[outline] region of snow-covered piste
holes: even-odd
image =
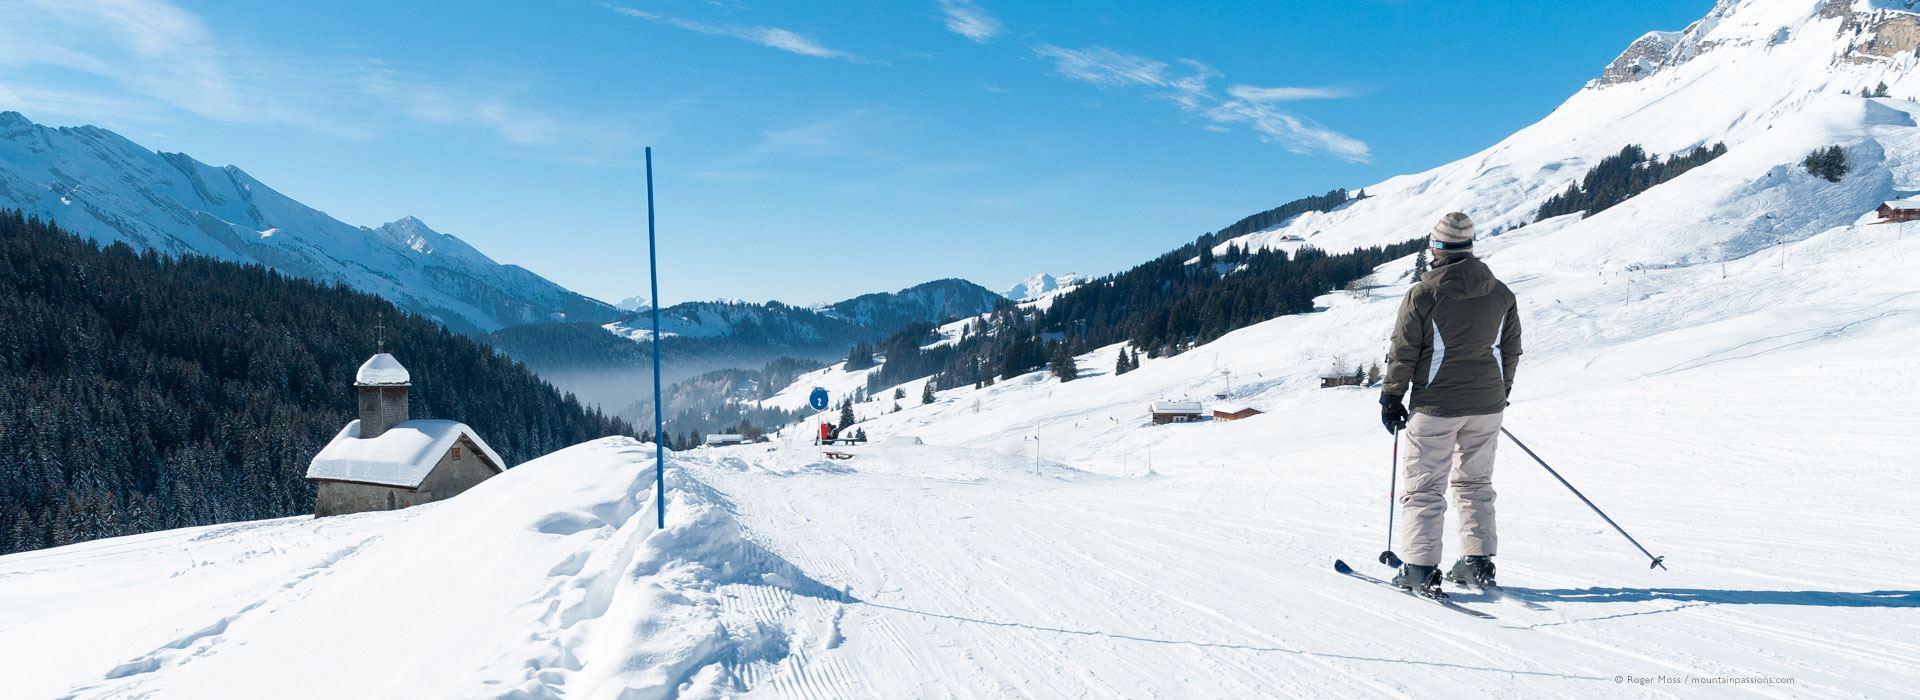
[[[1691,30],[1643,39],[1640,77],[1588,87],[1540,123],[1462,162],[1364,188],[1369,198],[1235,241],[1273,246],[1289,235],[1329,250],[1411,239],[1445,211],[1467,211],[1490,232],[1475,248],[1520,299],[1526,346],[1505,425],[1669,565],[1661,571],[1509,442],[1499,446],[1500,581],[1545,611],[1462,591],[1453,600],[1494,616],[1478,620],[1334,572],[1336,557],[1382,579],[1391,438],[1379,426],[1375,389],[1318,387],[1320,374],[1378,360],[1412,260],[1383,265],[1371,296],[1325,295],[1319,312],[1276,319],[1114,377],[1115,346],[1079,357],[1082,378],[1064,384],[1040,372],[919,402],[919,382],[854,407],[872,441],[847,460],[824,459],[798,425],[769,443],[670,454],[667,529],[652,531],[652,445],[604,439],[529,462],[445,502],[388,513],[244,523],[111,539],[0,558],[0,660],[7,698],[427,697],[569,698],[1266,697],[1902,697],[1920,675],[1920,512],[1912,508],[1920,354],[1920,223],[1872,224],[1878,203],[1920,193],[1920,85],[1913,48],[1887,56],[1868,27],[1913,20],[1895,1],[1729,0]],[[1728,154],[1591,218],[1565,217],[1514,228],[1599,160],[1633,142],[1661,155],[1725,141]],[[1264,412],[1244,420],[1149,426],[1145,406],[1159,399],[1230,403]],[[1811,150],[1838,144],[1854,169],[1835,184],[1798,166]],[[803,378],[781,400],[865,381],[832,368]],[[1842,94],[1884,80],[1893,99]]]

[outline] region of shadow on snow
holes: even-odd
[[[1693,603],[1843,607],[1920,607],[1920,591],[1881,591],[1859,592],[1737,590],[1674,588],[1655,588],[1639,589],[1590,587],[1579,589],[1542,589],[1508,588],[1514,593],[1542,602],[1590,603],[1670,601]]]

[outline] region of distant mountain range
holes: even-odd
[[[351,226],[277,192],[235,166],[213,167],[180,153],[157,153],[98,126],[49,128],[12,111],[0,113],[0,209],[18,209],[88,238],[172,254],[195,253],[235,262],[263,264],[292,277],[340,283],[387,298],[399,306],[441,322],[457,331],[478,335],[516,324],[563,321],[611,322],[622,313],[610,305],[579,295],[518,266],[499,264],[456,237],[435,231],[411,216],[374,228]]]
[[[540,372],[543,377],[591,402],[620,409],[650,388],[651,376],[638,376],[651,333],[647,299],[635,296],[617,307],[577,294],[518,266],[497,263],[475,248],[410,216],[373,228],[348,225],[276,191],[234,166],[213,167],[183,154],[154,152],[106,129],[92,126],[52,128],[10,111],[0,113],[0,210],[17,209],[90,239],[170,254],[198,254],[233,262],[262,264],[288,276],[345,285],[378,295],[462,333],[483,338]],[[909,323],[984,314],[1003,298],[967,281],[947,278],[896,292],[870,294],[814,308],[729,301],[684,303],[662,309],[669,367],[668,382],[722,367],[755,368],[781,356],[818,359],[843,358],[852,344],[884,337]]]
[[[734,300],[681,303],[661,309],[663,380],[669,384],[713,370],[727,368],[756,368],[781,357],[827,361],[845,358],[853,344],[880,340],[915,322],[937,322],[980,315],[1007,301],[1002,296],[964,279],[942,279],[890,293],[874,293],[812,308],[769,302],[758,304]],[[637,310],[610,324],[558,323],[520,325],[488,335],[486,340],[584,401],[618,411],[651,391],[651,314]]]

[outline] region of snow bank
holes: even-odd
[[[630,439],[610,438],[563,450],[497,476],[453,500],[393,513],[271,521],[258,532],[268,539],[332,539],[333,552],[318,558],[251,551],[245,558],[279,559],[278,586],[255,583],[208,600],[195,584],[225,577],[168,573],[178,562],[178,543],[167,532],[90,544],[121,549],[116,565],[145,570],[144,575],[65,591],[23,590],[35,581],[7,576],[24,563],[17,557],[0,558],[0,618],[14,622],[0,631],[0,655],[36,668],[19,696],[194,698],[223,697],[468,697],[543,698],[713,697],[730,691],[742,674],[835,636],[826,607],[841,596],[743,537],[722,498],[696,481],[672,475],[666,529],[654,531],[652,448]],[[110,641],[69,634],[76,647],[47,646],[34,630],[56,625],[76,608],[122,608],[136,595],[142,611],[115,621]],[[758,617],[733,614],[731,599],[746,594],[788,602]],[[227,567],[238,543],[214,538],[199,549],[211,568]],[[333,520],[368,526],[340,531]],[[58,558],[63,549],[32,554]],[[84,647],[99,642],[105,654]]]

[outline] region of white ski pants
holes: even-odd
[[[1414,413],[1403,432],[1400,462],[1400,497],[1399,556],[1406,563],[1438,567],[1442,559],[1446,488],[1449,482],[1457,509],[1460,543],[1463,555],[1495,555],[1497,546],[1494,503],[1496,496],[1491,479],[1503,413],[1447,418]]]

